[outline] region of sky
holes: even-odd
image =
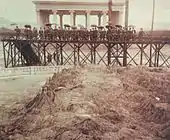
[[[23,22],[36,23],[36,18],[35,7],[31,0],[0,0],[0,17],[3,17],[9,20],[16,22]],[[138,27],[150,28],[151,24],[152,10],[152,1],[154,0],[130,0],[129,15],[129,24],[132,24],[137,26]],[[169,19],[170,11],[170,0],[155,0],[156,2],[156,7],[155,5],[156,10],[155,15],[155,28],[165,25],[170,27],[170,17]],[[94,23],[96,23],[96,19],[98,18],[93,18],[91,21]],[[101,2],[106,1],[106,2],[109,0],[92,0],[95,1],[99,1],[97,2],[103,1]],[[65,17],[63,21],[68,22],[66,19],[69,19]],[[67,0],[68,1],[76,1],[74,0]],[[86,1],[90,1],[88,0],[83,0]],[[63,0],[63,1],[67,1],[65,0]],[[116,0],[118,1],[120,0]]]

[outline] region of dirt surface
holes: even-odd
[[[80,67],[69,69],[64,69],[61,73],[55,74],[48,80],[39,93],[34,97],[21,104],[14,106],[9,113],[9,120],[2,122],[0,126],[0,139],[29,140],[169,140],[170,138],[170,85],[170,73],[166,70],[159,69],[135,68],[102,68],[98,66],[90,66],[86,67]]]

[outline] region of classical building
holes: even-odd
[[[53,21],[55,24],[58,19],[61,27],[63,26],[63,15],[70,15],[70,22],[71,26],[76,25],[76,16],[79,15],[84,15],[86,20],[86,28],[88,28],[89,29],[91,24],[90,21],[90,16],[93,15],[97,15],[98,17],[98,25],[105,26],[107,24],[108,20],[107,15],[108,17],[108,2],[84,2],[79,2],[59,1],[46,1],[43,0],[39,1],[33,1],[34,5],[35,4],[37,16],[37,21],[38,25],[42,26],[47,23],[49,23],[49,17],[52,13],[53,17]],[[112,24],[118,24],[122,25],[124,24],[124,20],[125,4],[124,0],[113,0],[112,8],[111,19]],[[56,15],[59,15],[59,18],[57,18],[58,16]],[[101,22],[101,19],[102,20],[104,21]]]

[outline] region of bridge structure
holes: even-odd
[[[88,38],[83,39],[79,37],[77,39],[71,38],[47,39],[33,38],[29,39],[22,37],[18,38],[13,35],[11,36],[5,37],[1,40],[3,44],[4,62],[5,68],[13,67],[30,66],[47,66],[70,65],[86,65],[91,64],[109,66],[125,66],[132,65],[136,66],[141,65],[152,67],[170,67],[170,46],[169,48],[170,41],[170,37],[151,37],[153,38],[148,37],[138,38],[127,40],[126,39],[120,40],[109,40],[106,38],[96,38],[95,40]]]
[[[86,24],[87,30],[76,30],[78,29],[66,30],[67,29],[58,30],[53,34],[48,34],[48,37],[41,37],[41,35],[34,36],[30,36],[19,35],[15,33],[5,34],[1,34],[2,38],[4,60],[4,64],[5,68],[13,67],[36,66],[47,66],[70,65],[81,65],[90,64],[110,66],[125,66],[132,65],[136,66],[141,65],[152,67],[170,67],[170,46],[169,48],[170,41],[169,32],[164,37],[163,34],[160,36],[149,35],[151,36],[144,36],[140,38],[132,36],[129,39],[129,33],[116,33],[109,29],[106,31],[101,29],[99,30],[93,30],[92,32],[89,30],[90,26],[90,15],[98,15],[99,17],[98,24],[101,28],[101,15],[103,18],[103,25],[107,24],[106,23],[106,16],[109,14],[109,21],[111,21],[113,25],[122,23],[122,16],[125,10],[125,5],[124,0],[121,2],[115,2],[111,6],[108,14],[108,3],[76,2],[37,1],[33,1],[36,6],[37,15],[37,19],[38,24],[42,26],[49,21],[49,15],[53,14],[55,24],[57,19],[56,14],[60,15],[60,26],[62,26],[62,16],[70,14],[71,26],[76,24],[75,19],[76,15],[80,15],[82,14],[86,16]]]

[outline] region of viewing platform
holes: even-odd
[[[79,37],[77,38],[72,37],[56,39],[51,39],[29,38],[22,37],[18,38],[15,36],[6,36],[1,40],[3,44],[4,58],[4,63],[6,68],[10,67],[27,66],[47,66],[70,65],[86,65],[91,64],[109,66],[126,66],[131,65],[136,66],[140,65],[152,67],[170,67],[170,37],[151,37],[153,38],[147,37],[139,38],[135,37],[134,39],[130,38],[125,38],[125,41],[120,38],[113,40],[113,37],[110,41],[106,36],[104,39],[99,37],[95,38],[85,38],[83,39]]]

